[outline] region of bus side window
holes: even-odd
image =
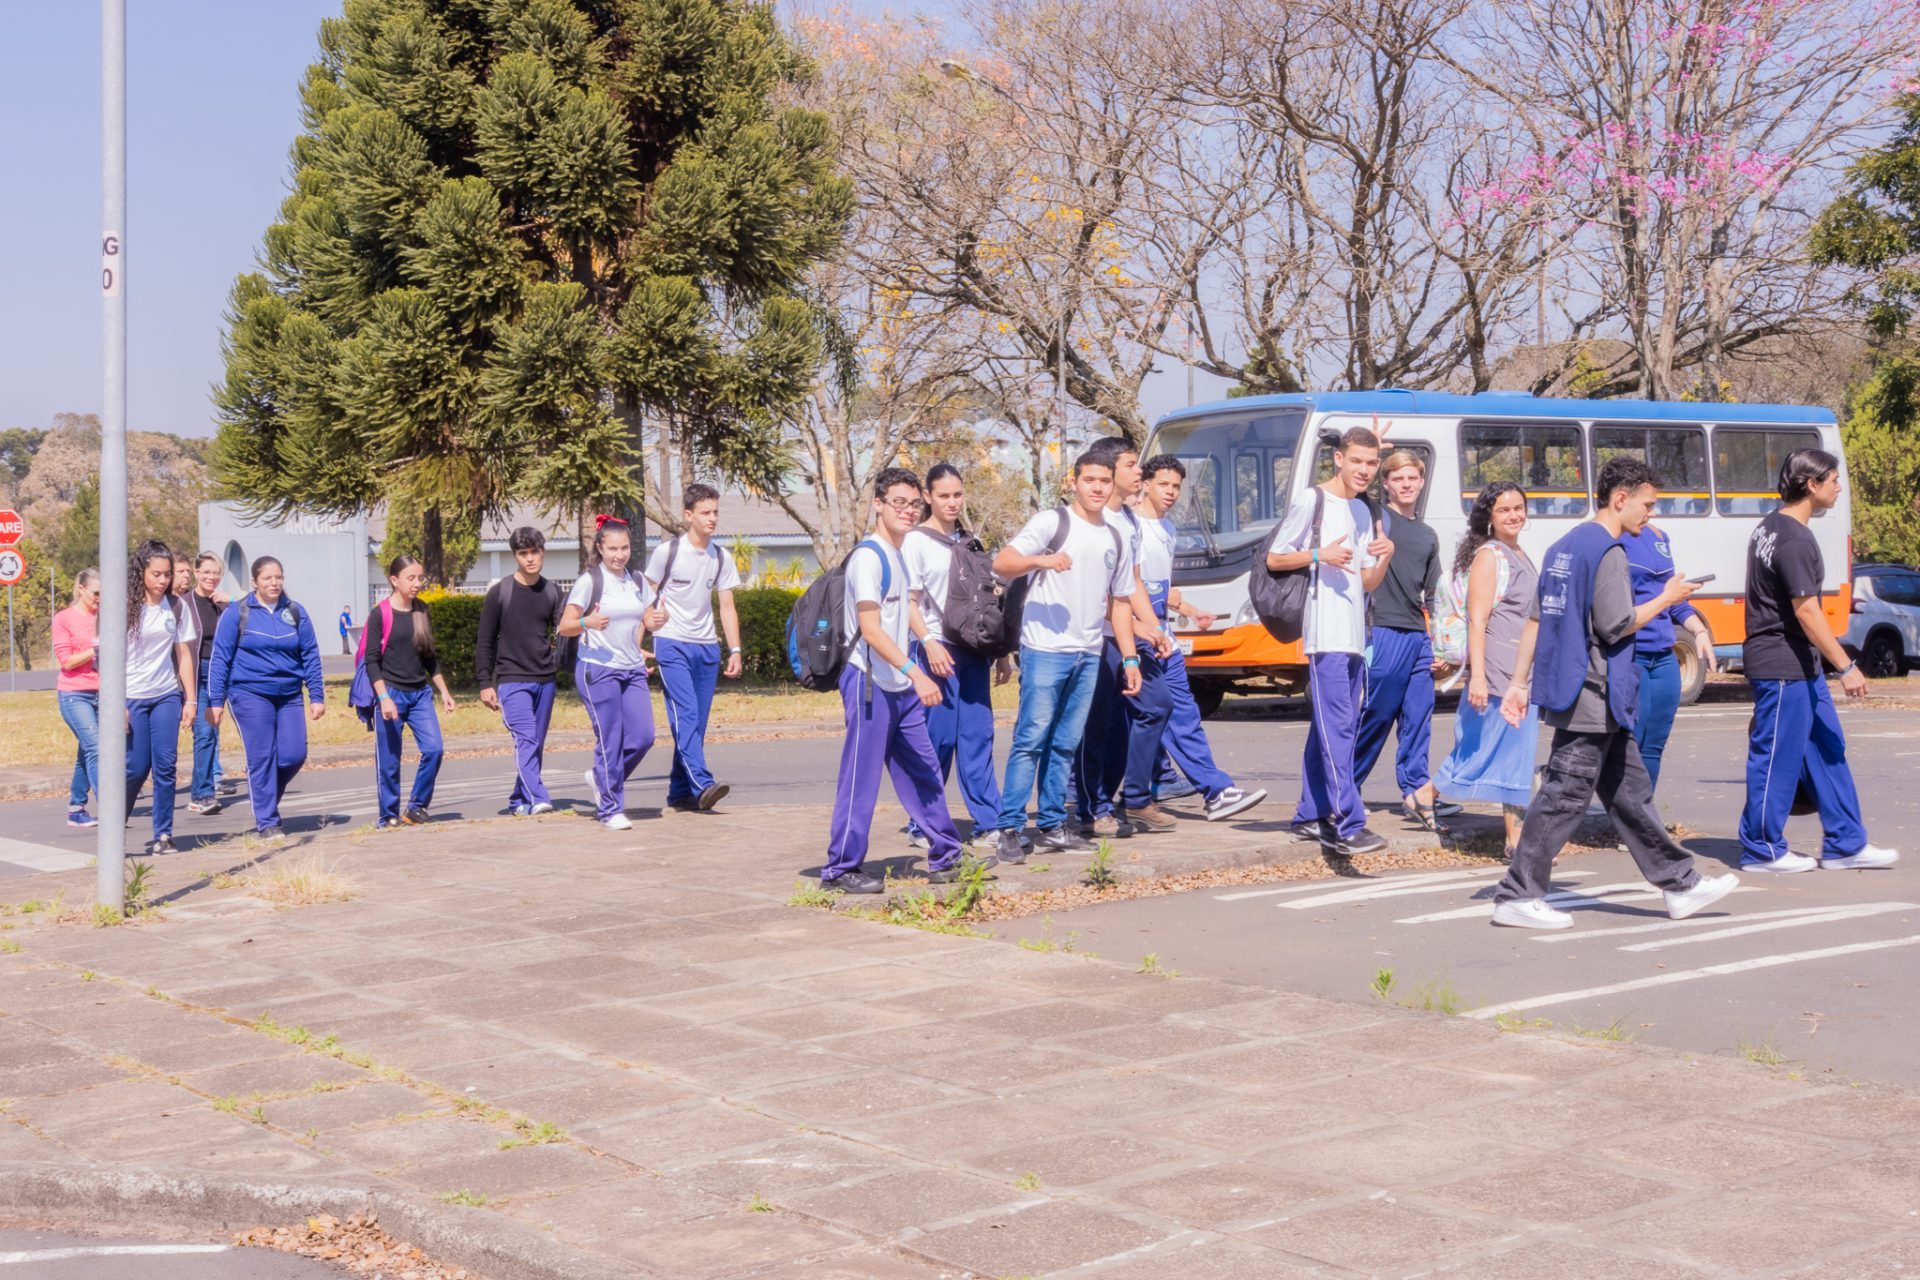
[[[1720,515],[1762,517],[1778,508],[1778,472],[1785,459],[1795,449],[1821,447],[1817,431],[1722,426],[1713,431],[1717,504]]]
[[[1659,479],[1660,495],[1653,514],[1665,518],[1708,515],[1712,496],[1705,432],[1695,427],[1610,424],[1595,424],[1592,432],[1593,464],[1596,472],[1611,457],[1626,454],[1646,462]]]
[[[1463,513],[1469,513],[1481,488],[1499,481],[1514,482],[1527,492],[1530,516],[1581,517],[1587,515],[1589,486],[1585,473],[1583,430],[1577,425],[1535,423],[1463,423],[1460,429],[1460,499]]]

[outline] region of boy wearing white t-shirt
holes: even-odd
[[[948,811],[938,761],[926,727],[926,709],[942,700],[939,687],[909,654],[910,635],[925,628],[911,597],[911,583],[901,552],[901,543],[920,518],[922,487],[914,473],[889,466],[875,479],[875,532],[856,545],[845,562],[843,633],[854,638],[839,680],[846,727],[836,784],[827,858],[820,875],[823,889],[873,895],[884,891],[884,880],[863,870],[882,773],[891,775],[896,795],[912,820],[929,838],[928,879],[935,884],[957,881],[961,856],[959,834]],[[990,867],[997,861],[990,855],[981,862]]]
[[[1036,846],[1060,852],[1086,847],[1069,823],[1065,803],[1072,763],[1092,702],[1106,625],[1111,624],[1121,659],[1120,680],[1124,696],[1136,696],[1141,682],[1131,600],[1136,578],[1126,539],[1106,520],[1105,509],[1113,488],[1113,466],[1088,454],[1075,461],[1069,506],[1036,514],[995,557],[994,572],[1007,579],[1035,573],[1022,614],[1019,711],[1008,757],[999,818],[999,859],[1015,863],[1026,859],[1021,840],[1029,793],[1038,790]]]
[[[741,581],[734,559],[712,543],[719,515],[719,493],[709,485],[688,484],[683,499],[685,533],[654,548],[644,575],[657,593],[657,607],[666,614],[666,622],[654,633],[654,650],[675,747],[666,802],[671,809],[709,811],[729,793],[729,785],[714,778],[704,756],[704,737],[722,664],[714,624],[713,600],[718,595],[720,620],[729,650],[724,673],[730,680],[740,678],[743,661],[738,618],[733,593]]]
[[[1367,635],[1366,598],[1385,575],[1394,547],[1376,528],[1363,496],[1372,482],[1380,461],[1380,439],[1369,429],[1354,426],[1339,437],[1333,453],[1334,476],[1301,494],[1290,506],[1267,556],[1267,567],[1276,572],[1307,568],[1311,574],[1302,638],[1309,665],[1310,726],[1303,765],[1303,794],[1294,818],[1294,826],[1316,825],[1323,849],[1346,856],[1384,849],[1385,841],[1368,829],[1354,774],[1354,747],[1361,709]],[[1318,539],[1313,532],[1316,505],[1320,511]]]

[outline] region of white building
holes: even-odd
[[[333,622],[343,606],[350,606],[356,624],[389,590],[379,552],[386,535],[385,510],[343,519],[299,515],[280,522],[252,521],[230,503],[201,503],[199,514],[201,546],[219,553],[227,570],[221,589],[237,597],[250,589],[250,563],[262,554],[277,557],[286,569],[288,593],[311,611],[323,634],[334,634]],[[808,579],[819,571],[811,540],[787,512],[771,501],[730,494],[723,496],[719,540],[729,550],[737,537],[753,544],[752,578],[772,570],[784,574],[797,559]],[[527,524],[541,529],[547,538],[548,576],[565,588],[571,586],[579,561],[579,537],[572,517],[541,517],[533,508],[517,508],[483,523],[479,553],[457,590],[476,595],[515,569],[508,538],[513,529]],[[794,500],[804,513],[813,510],[813,500],[808,496]],[[659,530],[647,526],[647,546],[659,539]]]

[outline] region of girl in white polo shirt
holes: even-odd
[[[628,574],[632,553],[631,527],[625,519],[599,515],[589,565],[573,586],[556,632],[563,637],[581,636],[574,679],[596,737],[594,764],[585,775],[599,821],[610,830],[625,831],[632,827],[624,811],[624,785],[655,740],[642,640],[649,626],[665,623],[665,615],[648,609],[654,598],[644,578]]]
[[[126,685],[127,725],[126,793],[128,814],[150,774],[155,787],[151,809],[152,839],[142,850],[150,856],[176,852],[172,836],[179,734],[185,706],[196,701],[197,635],[193,611],[171,593],[176,560],[165,544],[148,539],[137,548],[129,564]]]

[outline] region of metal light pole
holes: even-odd
[[[128,797],[126,790],[126,656],[127,580],[124,568],[127,544],[126,389],[127,355],[124,240],[127,204],[126,131],[126,0],[102,0],[102,149],[103,225],[101,286],[103,297],[103,426],[99,478],[99,526],[100,606],[97,618],[97,667],[100,675],[98,777],[100,810],[97,837],[96,902],[120,911],[124,898],[125,829]]]

